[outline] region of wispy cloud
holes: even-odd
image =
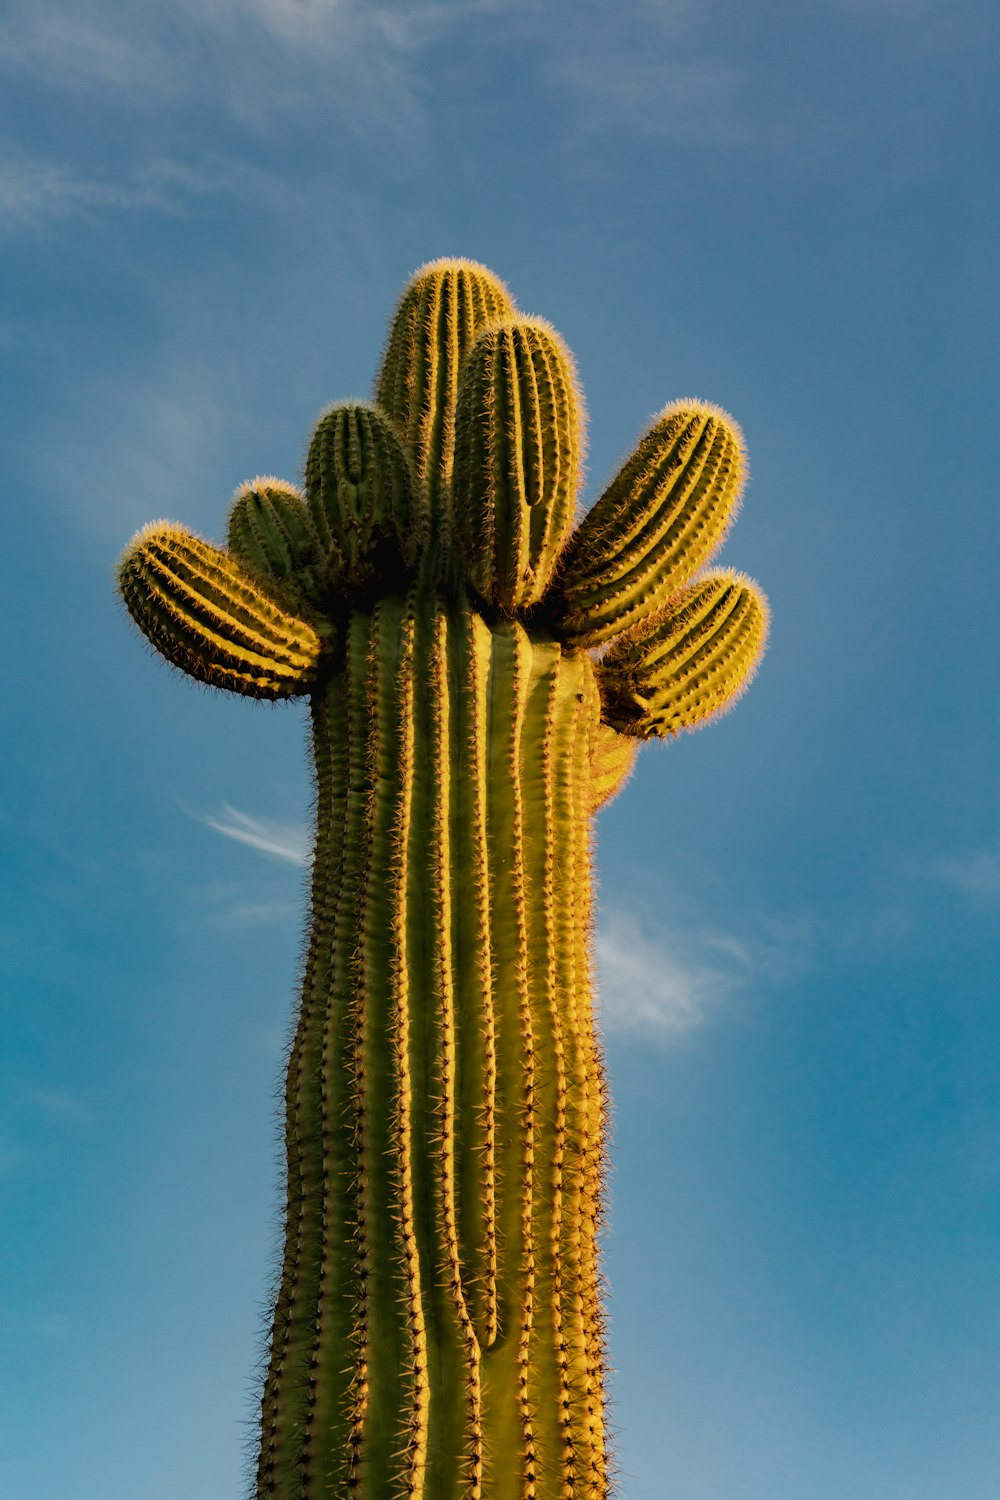
[[[66,90],[111,92],[143,109],[198,93],[200,105],[218,103],[249,120],[271,114],[309,95],[312,114],[316,111],[315,73],[322,68],[326,84],[319,107],[339,108],[349,124],[361,101],[365,113],[373,106],[386,118],[410,111],[421,71],[422,55],[454,28],[496,14],[533,10],[532,0],[178,0],[168,16],[149,0],[139,0],[126,11],[107,0],[85,0],[72,6],[65,0],[21,0],[0,25],[0,65]]]
[[[602,913],[597,929],[598,1001],[602,1023],[606,1030],[654,1037],[664,1041],[676,1040],[704,1022],[744,980],[749,956],[721,939],[703,939],[695,951],[690,938],[683,941],[675,934],[654,931],[629,912],[614,908]]]
[[[195,812],[189,815],[214,831],[276,859],[302,866],[309,862],[310,854],[308,838],[302,825],[255,817],[236,809],[227,803],[223,803],[219,812],[214,814]]]
[[[0,163],[0,213],[4,230],[41,226],[73,216],[87,216],[109,209],[179,215],[188,213],[195,202],[221,193],[231,194],[247,181],[247,173],[235,170],[230,162],[219,168],[206,168],[159,158],[118,178],[83,175],[68,163],[22,158]]]
[[[800,87],[801,71],[788,49],[802,48],[804,66],[823,39],[848,52],[864,41],[873,56],[872,33],[893,45],[899,59],[919,53],[915,37],[940,31],[943,18],[954,11],[937,0],[841,0],[822,14],[815,43],[782,31],[780,49],[768,44],[781,18],[772,18],[754,34],[754,45],[740,44],[746,28],[732,0],[621,0],[579,0],[568,17],[534,0],[179,0],[169,9],[142,0],[124,10],[108,0],[20,0],[0,24],[0,67],[66,99],[78,92],[104,116],[122,106],[155,122],[157,138],[189,142],[192,117],[203,138],[236,120],[258,145],[275,127],[324,132],[323,119],[335,118],[339,131],[419,155],[421,139],[457,79],[497,68],[500,88],[483,89],[485,107],[503,111],[527,85],[538,102],[539,120],[566,145],[627,131],[630,139],[666,136],[691,148],[793,158],[864,136],[864,120],[845,117],[841,93]],[[72,203],[108,207],[142,192],[135,184],[110,185],[98,172],[69,183],[57,175],[35,186],[16,185],[21,216]],[[871,93],[871,109],[883,109],[883,89]],[[511,89],[502,87],[509,65]]]
[[[570,29],[558,47],[549,47],[543,65],[547,82],[565,95],[578,125],[597,134],[613,123],[639,133],[696,139],[703,145],[732,144],[745,124],[744,82],[748,64],[719,41],[726,31],[718,26],[718,3],[694,5],[688,0],[630,0],[627,23],[620,7],[609,7],[601,0],[583,0],[577,14],[581,23]]]
[[[54,1088],[45,1088],[31,1091],[25,1095],[25,1102],[29,1107],[53,1118],[70,1121],[86,1119],[88,1112],[77,1098],[62,1090]]]
[[[257,929],[267,926],[292,924],[298,926],[302,919],[302,899],[248,895],[246,886],[218,885],[200,889],[194,894],[201,919],[209,926],[219,930],[246,928]]]
[[[931,873],[946,884],[973,898],[992,903],[1000,898],[1000,852],[989,850],[972,850],[961,853],[941,855],[931,863]]]
[[[157,516],[216,531],[220,520],[218,501],[214,495],[203,517],[197,513],[197,497],[211,492],[215,466],[233,425],[241,420],[221,388],[218,360],[177,342],[158,356],[150,355],[140,370],[114,370],[67,390],[62,410],[39,414],[38,424],[15,436],[14,443],[36,488],[73,523],[98,537],[111,548],[121,547],[138,526]]]
[[[105,89],[131,93],[144,90],[162,93],[162,85],[176,84],[180,76],[145,7],[139,4],[126,13],[98,0],[71,6],[60,0],[23,0],[10,7],[0,25],[0,66],[75,90]]]

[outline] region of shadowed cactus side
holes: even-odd
[[[764,648],[767,608],[756,586],[732,571],[694,575],[722,539],[738,498],[744,463],[741,437],[723,413],[698,401],[668,406],[585,520],[572,532],[583,437],[572,361],[549,325],[519,316],[500,281],[470,261],[438,261],[415,274],[396,309],[373,405],[335,406],[320,418],[308,453],[305,494],[275,479],[255,479],[235,496],[225,552],[167,523],[140,531],[120,561],[120,590],[135,621],[161,653],[200,681],[258,698],[310,698],[317,786],[310,943],[285,1093],[287,1200],[284,1249],[260,1413],[257,1500],[355,1496],[360,1500],[600,1500],[609,1492],[599,1260],[606,1097],[591,1002],[591,817],[627,777],[640,739],[694,727],[736,699]]]

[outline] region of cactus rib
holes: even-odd
[[[409,455],[415,478],[425,497],[432,528],[444,547],[450,531],[449,496],[454,446],[454,412],[462,363],[478,334],[490,323],[512,315],[515,309],[501,281],[484,267],[468,260],[440,260],[422,267],[406,285],[393,318],[376,385],[376,401],[392,420]]]

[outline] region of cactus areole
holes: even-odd
[[[700,571],[721,542],[738,501],[745,465],[740,432],[721,410],[697,400],[668,405],[582,522],[576,519],[583,417],[572,359],[549,324],[518,314],[504,286],[483,267],[460,259],[426,265],[402,292],[371,403],[335,406],[320,416],[307,454],[304,489],[259,477],[236,492],[222,550],[175,524],[155,523],[136,535],[119,564],[120,591],[137,625],[164,657],[202,682],[262,700],[306,696],[311,704],[317,796],[309,946],[285,1095],[287,1194],[283,1254],[261,1402],[255,1496],[275,1500],[552,1500],[608,1494],[600,1239],[606,1090],[592,1008],[591,817],[627,777],[639,739],[671,736],[725,709],[747,684],[765,642],[767,607],[757,586],[733,571]]]

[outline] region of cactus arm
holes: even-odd
[[[454,412],[462,362],[479,332],[491,322],[514,315],[514,306],[502,282],[483,267],[471,261],[447,260],[430,263],[416,272],[403,293],[394,316],[375,389],[375,401],[389,415],[408,454],[416,481],[426,500],[432,529],[442,548],[446,547],[450,529],[449,497],[454,445]]]
[[[317,420],[306,461],[306,490],[309,519],[327,562],[328,581],[338,590],[348,589],[369,597],[376,588],[382,592],[414,565],[427,540],[427,516],[423,495],[415,493],[406,455],[387,417],[376,408],[358,402],[331,407]]]
[[[457,399],[453,497],[457,531],[470,579],[482,598],[509,614],[537,603],[549,583],[573,519],[581,459],[580,406],[571,357],[555,331],[542,321],[519,319],[492,325],[479,335],[466,360]]]
[[[600,671],[605,721],[626,734],[641,738],[666,737],[707,722],[734,704],[749,685],[762,656],[768,631],[768,603],[754,582],[731,570],[715,570],[678,592],[662,612],[619,638],[604,656]]]
[[[123,555],[118,569],[119,589],[131,616],[154,647],[169,661],[203,683],[258,698],[284,698],[308,692],[318,679],[323,649],[317,629],[270,598],[233,558],[179,526],[156,522],[137,533]]]
[[[287,598],[293,606],[303,596],[316,609],[329,602],[323,584],[319,542],[306,509],[305,498],[297,488],[271,476],[259,476],[240,486],[232,499],[227,526],[227,547],[230,555],[281,599]]]
[[[706,402],[681,401],[665,408],[570,540],[562,560],[553,609],[560,633],[577,644],[598,645],[659,610],[686,579],[707,561],[721,543],[736,512],[746,468],[742,437],[732,418]]]

